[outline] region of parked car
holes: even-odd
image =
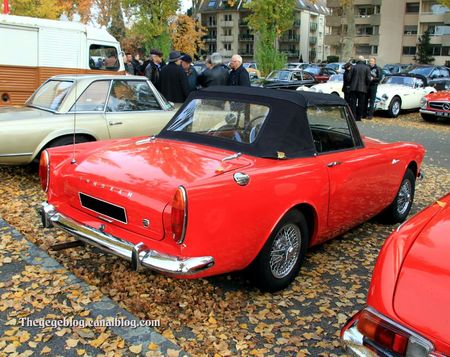
[[[329,80],[325,83],[321,83],[313,85],[309,88],[305,87],[300,87],[296,90],[303,90],[320,93],[332,94],[344,98],[344,93],[342,92],[343,82],[343,74],[335,74],[330,76]]]
[[[257,286],[264,290],[274,291],[286,288],[298,273],[308,247],[321,243],[382,212],[389,221],[399,222],[406,218],[413,202],[415,180],[419,173],[425,150],[421,145],[410,143],[385,143],[361,136],[345,102],[339,97],[322,94],[247,87],[224,87],[216,86],[192,93],[188,99],[169,123],[157,136],[75,145],[75,155],[72,148],[54,148],[46,150],[41,157],[40,170],[41,185],[48,196],[41,209],[42,221],[46,227],[56,225],[81,240],[131,261],[133,268],[145,267],[179,277],[197,278],[245,269],[249,269]]]
[[[330,77],[331,76],[336,74],[338,73],[334,70],[330,68],[315,66],[305,67],[304,72],[310,73],[318,83],[323,83],[328,81]]]
[[[396,74],[403,73],[411,66],[408,64],[401,64],[397,63],[395,64],[385,64],[382,69],[390,74]]]
[[[450,356],[450,326],[449,322],[450,312],[450,263],[448,257],[450,246],[449,236],[450,230],[450,195],[447,195],[399,227],[386,241],[381,251],[374,269],[367,300],[367,306],[350,318],[341,331],[341,339],[349,351],[361,356]]]
[[[0,164],[27,164],[38,158],[45,148],[71,144],[74,140],[74,132],[76,142],[83,142],[135,136],[144,134],[157,134],[175,113],[173,105],[166,100],[144,76],[107,75],[68,75],[52,77],[42,84],[28,100],[24,107],[0,107]]]
[[[260,78],[261,76],[260,70],[259,72],[256,62],[245,62],[247,63],[243,63],[243,65],[249,73],[250,78]]]
[[[420,106],[421,99],[428,94],[436,91],[436,89],[427,85],[426,78],[420,75],[415,75],[411,74],[407,75],[401,75],[385,76],[378,86],[375,104],[375,110],[386,111],[390,117],[396,118],[402,110],[418,109]]]
[[[345,62],[336,62],[332,63],[328,63],[325,67],[333,70],[337,72],[338,73],[344,73],[345,70],[344,69]]]
[[[266,78],[258,81],[253,82],[253,85],[267,88],[286,89],[290,89],[294,90],[301,86],[305,86],[309,87],[317,83],[317,82],[312,75],[306,72],[301,71],[281,70],[275,70],[270,73]]]
[[[424,97],[421,101],[421,107],[420,112],[422,117],[425,121],[432,122],[436,121],[440,118],[450,118],[450,91],[446,91],[441,91],[429,94]]]
[[[284,69],[293,70],[302,70],[310,65],[309,63],[299,62],[290,62],[292,63],[287,63],[284,68]]]
[[[428,85],[433,87],[437,90],[445,90],[450,89],[450,75],[449,68],[443,66],[423,65],[416,65],[409,67],[408,74],[416,74],[424,76],[427,79]]]

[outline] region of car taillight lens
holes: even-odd
[[[173,238],[178,244],[182,244],[184,240],[186,231],[187,221],[187,194],[186,190],[183,186],[179,186],[173,198],[171,214],[171,226],[172,230]]]
[[[48,191],[50,175],[49,174],[50,168],[50,164],[49,155],[47,151],[46,150],[42,152],[40,159],[39,169],[39,173],[41,184],[42,189],[46,192]]]
[[[371,307],[367,307],[352,317],[343,328],[341,332],[341,338],[348,350],[355,352],[359,355],[369,356],[376,355],[389,355],[412,357],[427,357],[434,351],[434,347],[432,343],[423,337],[381,314]]]

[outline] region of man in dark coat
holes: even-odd
[[[145,68],[144,74],[153,84],[159,91],[160,88],[159,77],[162,66],[162,60],[163,54],[160,50],[156,49],[152,49],[150,52],[150,60],[147,64]]]
[[[366,115],[363,115],[363,117],[367,117],[367,119],[373,119],[374,108],[377,90],[378,85],[382,77],[382,72],[381,68],[376,65],[376,60],[374,57],[370,57],[369,62],[369,67],[370,71],[371,79],[370,83],[368,87],[368,92],[366,98],[366,103],[365,108],[367,111]]]
[[[160,74],[160,91],[166,99],[175,103],[183,103],[186,99],[189,93],[188,82],[186,75],[183,69],[180,65],[181,61],[181,56],[180,52],[176,51],[172,51],[169,56],[169,63],[161,69]]]
[[[192,65],[192,57],[187,54],[183,54],[181,58],[181,65],[186,74],[188,81],[189,90],[190,92],[194,91],[198,89],[198,76],[197,72],[193,66]]]
[[[243,61],[241,55],[236,54],[231,57],[230,65],[231,71],[230,70],[227,84],[233,86],[245,86],[250,87],[250,79],[249,74],[242,64]]]
[[[344,94],[344,98],[346,102],[350,105],[351,103],[350,94],[351,78],[352,72],[351,74],[352,68],[352,64],[348,62],[343,66],[344,70],[343,77],[343,84],[342,91]]]
[[[198,80],[199,84],[203,87],[208,87],[218,85],[227,85],[228,79],[228,70],[224,67],[222,57],[219,53],[216,52],[211,55],[209,59],[212,67],[206,70],[199,75]]]
[[[363,56],[359,56],[357,63],[353,67],[351,73],[351,81],[350,85],[351,99],[351,108],[356,121],[360,121],[364,112],[365,99],[370,81],[371,80],[369,67],[365,64]]]

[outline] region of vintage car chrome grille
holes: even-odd
[[[81,206],[85,208],[105,216],[124,223],[127,224],[126,212],[124,208],[102,200],[96,198],[80,192],[79,195]]]
[[[447,112],[450,108],[450,103],[448,102],[430,102],[429,105],[432,108],[442,110],[447,110]]]

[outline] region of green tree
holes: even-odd
[[[419,39],[418,49],[416,54],[414,58],[418,63],[425,64],[429,64],[435,60],[432,56],[433,47],[430,42],[430,40],[431,40],[429,31],[427,29]]]
[[[450,0],[439,0],[439,4],[440,3],[445,6],[450,8]]]
[[[273,69],[281,68],[286,61],[286,57],[278,51],[278,40],[281,34],[289,29],[293,26],[294,18],[294,12],[296,5],[296,0],[253,0],[245,3],[245,7],[251,10],[251,14],[247,17],[248,25],[256,34],[255,56],[262,73],[266,75]]]
[[[180,0],[154,0],[150,1],[146,0],[124,0],[124,3],[130,16],[135,19],[130,30],[131,33],[135,36],[141,37],[143,40],[142,47],[148,50],[152,47],[158,47],[167,55],[171,47],[170,37],[168,32],[169,18],[174,15],[175,15],[180,6]]]
[[[63,8],[58,0],[16,0],[10,3],[10,14],[14,15],[53,19],[58,19],[63,12]]]
[[[111,0],[111,19],[108,28],[108,32],[112,34],[119,42],[123,40],[126,32],[122,8],[120,0]]]

